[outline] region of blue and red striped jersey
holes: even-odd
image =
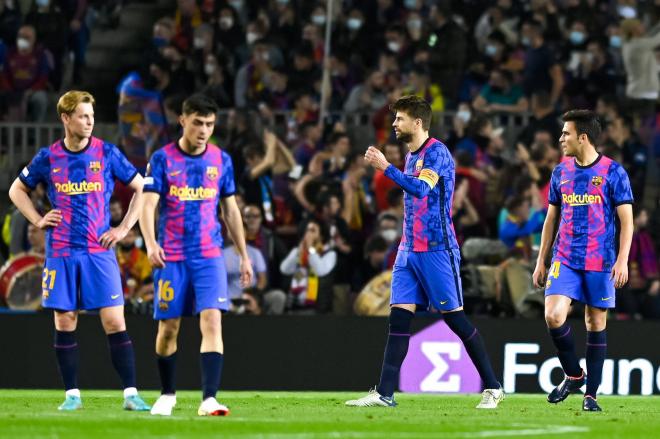
[[[110,228],[109,200],[113,192],[115,178],[126,184],[130,183],[137,174],[137,170],[116,146],[91,136],[85,149],[75,152],[67,149],[62,139],[40,150],[19,176],[20,180],[32,190],[41,182],[47,186],[47,195],[53,208],[61,210],[64,220],[57,226],[46,231],[46,257],[57,257],[106,251],[99,242],[100,236]]]
[[[579,166],[572,157],[567,157],[553,170],[548,198],[549,204],[560,207],[561,211],[559,229],[553,252],[555,258],[571,268],[589,271],[610,272],[617,258],[616,249],[618,244],[616,233],[616,206],[633,203],[633,194],[627,173],[620,164],[605,156],[600,155],[593,163],[587,166]]]
[[[159,243],[164,250],[168,261],[178,261],[190,258],[208,258],[221,256],[222,247],[221,225],[218,218],[218,204],[221,197],[228,197],[235,193],[234,171],[230,156],[215,145],[207,144],[206,150],[198,155],[191,155],[182,150],[177,143],[170,143],[154,153],[150,160],[144,190],[160,194],[158,237]]]

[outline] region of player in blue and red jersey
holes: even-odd
[[[481,337],[476,328],[468,320],[463,310],[461,283],[459,275],[460,255],[451,219],[451,207],[455,181],[455,167],[453,159],[445,145],[428,134],[432,114],[430,104],[416,96],[404,96],[390,107],[396,113],[393,125],[397,139],[407,144],[409,151],[406,157],[404,173],[389,163],[378,149],[369,146],[364,159],[375,168],[381,170],[404,190],[404,215],[403,234],[392,273],[391,313],[389,319],[389,332],[379,384],[366,397],[346,402],[350,406],[396,406],[393,396],[400,370],[408,349],[411,321],[417,308],[427,309],[431,305],[442,313],[448,327],[460,337],[485,386],[481,401],[476,408],[496,408],[504,396],[501,386],[495,376]]]
[[[14,182],[9,192],[10,198],[25,217],[34,225],[46,231],[46,256],[42,285],[43,306],[54,310],[55,329],[55,349],[66,392],[66,398],[59,410],[74,410],[83,407],[77,383],[78,349],[75,334],[78,310],[99,309],[101,321],[108,338],[113,363],[124,385],[124,408],[128,410],[150,410],[137,394],[135,382],[135,366],[133,346],[126,330],[123,309],[124,301],[118,264],[112,247],[125,236],[137,220],[141,209],[143,178],[117,147],[91,135],[94,124],[94,99],[89,93],[81,91],[69,91],[58,100],[57,109],[64,127],[65,137],[49,146],[42,148]],[[135,189],[135,195],[121,224],[115,228],[110,227],[109,201],[113,191],[115,178]],[[28,193],[40,183],[45,184],[53,210],[42,216],[31,202]]]
[[[228,414],[228,409],[216,400],[223,363],[223,344],[221,328],[221,311],[229,309],[227,278],[222,250],[221,226],[218,219],[218,207],[221,203],[224,221],[240,255],[241,283],[248,285],[253,275],[246,248],[241,215],[234,196],[235,188],[233,165],[230,156],[218,147],[207,143],[214,130],[218,108],[214,101],[204,95],[196,94],[185,100],[180,121],[184,133],[177,142],[169,144],[156,151],[151,158],[145,183],[145,207],[140,219],[149,258],[154,267],[154,282],[156,287],[154,318],[159,321],[156,350],[162,387],[161,395],[150,412],[155,415],[170,415],[176,403],[175,388],[175,371],[178,333],[182,314],[199,314],[202,337],[200,356],[202,375],[203,399],[198,411],[199,415],[222,416]],[[154,229],[154,214],[159,205],[158,241]]]
[[[598,153],[594,145],[602,130],[596,114],[587,110],[572,110],[563,115],[564,124],[560,141],[565,157],[553,171],[548,199],[549,207],[542,233],[541,244],[533,280],[539,289],[545,282],[545,318],[566,378],[548,396],[548,402],[557,403],[567,398],[570,393],[578,393],[586,380],[586,391],[583,401],[583,411],[602,411],[595,399],[601,381],[603,365],[606,353],[606,329],[607,309],[615,307],[615,289],[623,286],[628,279],[627,262],[633,234],[632,192],[628,176],[620,164]],[[587,374],[581,369],[575,351],[573,335],[566,318],[573,300],[584,303],[587,334],[586,359]],[[546,277],[546,259],[555,236],[558,221],[559,227],[549,272]],[[621,225],[617,242],[616,223],[617,217]]]

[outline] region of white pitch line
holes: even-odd
[[[434,438],[440,435],[444,438],[479,438],[502,437],[514,437],[548,435],[555,435],[569,433],[586,433],[591,430],[587,427],[563,426],[539,426],[529,425],[528,428],[517,430],[497,430],[470,432],[444,432],[440,431],[430,432],[403,432],[381,431],[358,432],[356,431],[341,431],[310,433],[272,433],[262,434],[246,433],[245,436],[256,439],[302,439],[343,438],[363,439],[364,438],[380,438],[384,437],[401,439]]]

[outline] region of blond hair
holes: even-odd
[[[60,97],[57,104],[57,112],[60,117],[63,114],[70,114],[74,112],[78,104],[83,103],[89,103],[95,106],[95,99],[89,92],[83,91],[74,90],[70,90]]]

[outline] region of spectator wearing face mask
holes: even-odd
[[[491,72],[488,84],[484,86],[478,96],[474,99],[473,106],[475,110],[487,113],[496,113],[500,112],[518,114],[528,111],[528,101],[523,92],[522,88],[513,82],[513,78],[510,72],[500,69],[496,69]]]
[[[47,90],[50,86],[49,79],[51,68],[48,58],[41,46],[37,45],[36,32],[34,27],[30,25],[20,26],[17,36],[15,49],[10,50],[7,57],[6,67],[3,73],[9,94],[9,120],[43,122],[46,117],[48,98]]]
[[[62,64],[67,42],[67,36],[68,24],[65,16],[57,3],[51,0],[36,0],[26,17],[24,23],[34,26],[37,36],[37,41],[42,42],[43,46],[51,53],[53,62],[53,68],[50,74],[50,82],[55,90],[59,90],[62,79]]]
[[[660,22],[647,32],[645,27],[639,19],[631,18],[624,20],[621,24],[623,39],[622,54],[627,77],[625,94],[629,102],[629,106],[635,116],[645,118],[654,114],[656,105],[660,92],[660,80],[658,76],[658,63],[655,51],[660,45]]]
[[[366,77],[364,82],[355,86],[351,91],[344,105],[344,111],[349,112],[372,112],[381,109],[386,103],[388,99],[385,90],[385,77],[382,71],[378,70],[372,70]]]
[[[122,240],[118,242],[116,250],[118,264],[119,264],[124,295],[125,299],[136,299],[140,298],[144,300],[153,296],[153,283],[151,265],[145,252],[142,248],[142,238],[137,227],[133,227]]]
[[[252,52],[250,60],[238,70],[235,80],[234,89],[234,102],[237,107],[242,108],[256,108],[261,90],[265,89],[271,70],[269,45],[264,39],[254,42],[251,48]]]
[[[325,224],[315,220],[309,220],[305,227],[299,244],[291,250],[287,257],[280,263],[280,270],[284,274],[292,277],[288,298],[289,308],[293,310],[306,310],[310,312],[326,313],[332,311],[332,294],[333,273],[336,263],[336,252],[328,247],[329,231]]]
[[[378,44],[377,34],[374,30],[373,23],[369,23],[362,10],[358,7],[354,7],[348,11],[346,20],[342,23],[338,23],[337,27],[332,37],[333,45],[336,49],[333,48],[333,53],[340,54],[340,53],[349,54],[348,64],[359,68],[363,68],[374,65],[380,48]]]

